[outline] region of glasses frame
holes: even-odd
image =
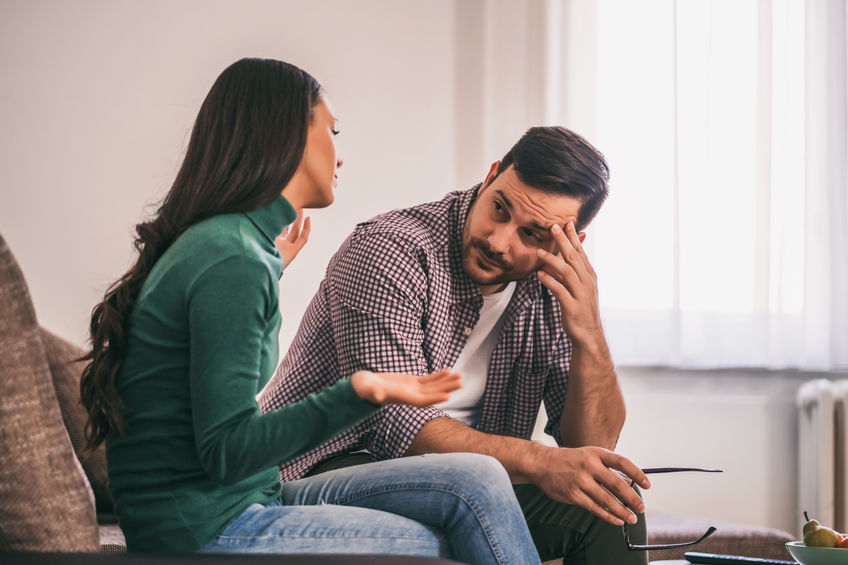
[[[623,536],[627,549],[633,551],[645,551],[673,549],[695,545],[702,542],[714,533],[717,529],[711,525],[708,529],[701,537],[694,541],[669,544],[634,544],[630,541],[627,522],[622,525]],[[653,468],[641,469],[646,474],[660,473],[691,472],[702,472],[713,473],[724,472],[720,469],[710,469],[687,467],[662,467],[658,468]]]

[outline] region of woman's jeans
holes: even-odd
[[[363,467],[350,467],[284,483],[281,497],[267,506],[256,504],[249,507],[215,539],[199,551],[212,553],[341,553],[404,554],[452,558],[466,563],[539,564],[539,558],[506,472],[497,460],[488,456],[466,453],[425,455],[377,462]]]

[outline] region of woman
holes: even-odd
[[[425,405],[443,400],[458,386],[458,377],[447,370],[422,377],[360,371],[317,395],[275,411],[260,415],[255,398],[276,366],[279,325],[278,278],[305,242],[308,227],[298,222],[287,238],[277,237],[302,208],[329,206],[341,162],[335,150],[336,119],[318,83],[304,71],[277,60],[243,59],[227,68],[213,85],[198,114],[181,169],[153,221],[137,225],[139,258],[130,270],[110,288],[91,316],[91,350],[80,388],[89,417],[87,439],[90,450],[106,440],[110,487],[130,551],[402,553],[449,556],[472,563],[538,563],[538,557],[505,472],[492,458],[468,454],[438,455],[378,463],[363,471],[347,469],[280,485],[276,466],[376,412],[380,403],[401,402]]]

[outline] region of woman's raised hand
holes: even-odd
[[[416,375],[396,373],[376,373],[364,370],[355,372],[350,379],[355,392],[361,398],[376,404],[389,404],[404,403],[416,406],[423,407],[448,400],[449,393],[461,387],[461,376],[450,368],[446,368],[426,375]]]
[[[297,219],[284,230],[275,240],[275,245],[279,251],[283,261],[283,269],[287,268],[307,242],[311,227],[311,218],[307,217],[304,221],[303,211],[299,209]]]

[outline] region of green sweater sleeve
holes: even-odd
[[[192,419],[197,453],[204,469],[221,484],[230,484],[277,465],[314,447],[376,411],[378,407],[357,397],[348,379],[302,401],[262,415],[255,398],[268,375],[261,375],[261,355],[269,337],[269,327],[274,325],[271,338],[276,341],[277,280],[264,263],[241,256],[233,256],[222,260],[204,271],[189,288],[188,312],[190,343],[190,379]]]

